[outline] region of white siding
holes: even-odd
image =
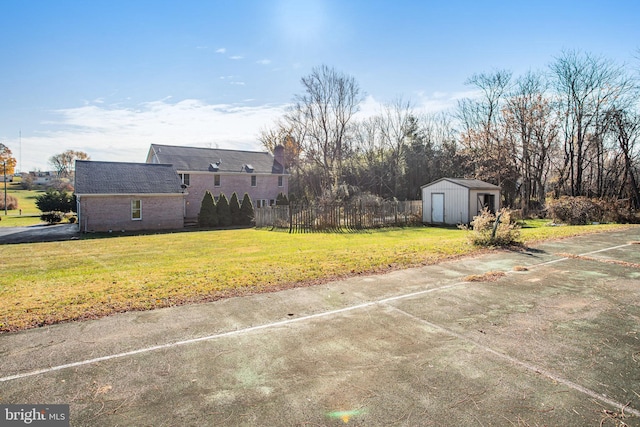
[[[434,183],[433,185],[426,186],[422,189],[423,211],[423,222],[428,223],[432,223],[431,212],[432,208],[431,203],[431,193],[444,193],[444,223],[452,225],[467,222],[469,211],[469,191],[467,188],[446,180],[442,180]]]

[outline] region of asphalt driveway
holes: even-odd
[[[640,424],[640,227],[625,232],[605,233],[547,243],[526,251],[503,251],[426,267],[340,281],[328,284],[195,305],[117,315],[93,321],[69,323],[0,336],[0,403],[71,404],[71,426],[301,426],[305,425],[428,426],[632,426]]]
[[[0,244],[34,243],[78,239],[80,234],[77,224],[60,224],[50,225],[36,225],[24,227],[0,227]]]

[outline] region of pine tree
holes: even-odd
[[[234,192],[231,197],[229,204],[230,211],[232,219],[232,224],[235,225],[239,225],[241,222],[240,209],[240,205],[237,194],[238,193]]]
[[[250,225],[254,219],[254,208],[251,200],[248,194],[245,193],[242,201],[240,209],[241,219],[241,225]]]
[[[221,193],[218,200],[217,206],[217,210],[219,222],[219,226],[226,227],[232,225],[232,218],[228,200],[225,195]]]
[[[218,225],[218,217],[217,213],[216,204],[210,191],[206,191],[202,201],[200,211],[198,217],[198,225],[201,227],[214,227]]]
[[[278,194],[276,201],[276,205],[279,206],[284,206],[289,205],[289,201],[286,195],[282,192]]]

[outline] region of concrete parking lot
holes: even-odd
[[[339,281],[311,287],[146,312],[127,313],[92,321],[69,323],[0,336],[0,403],[70,403],[72,426],[321,426],[344,425],[389,426],[640,426],[640,231],[637,227],[624,232],[605,233],[545,243],[524,251],[500,251],[425,267]]]

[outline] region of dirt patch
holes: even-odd
[[[498,271],[492,271],[479,275],[470,275],[463,278],[464,281],[471,282],[494,282],[498,280],[506,275],[506,273]]]
[[[587,261],[592,261],[611,264],[640,269],[640,264],[636,263],[633,263],[625,261],[610,259],[605,259],[586,256],[570,254],[568,253],[557,253],[556,255],[566,258],[577,259]]]

